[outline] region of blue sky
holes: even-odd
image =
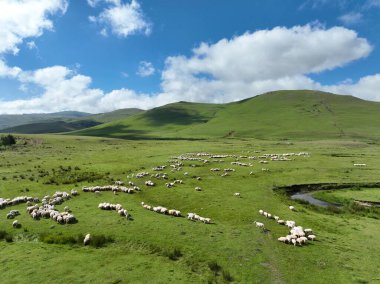
[[[173,1],[161,0],[0,0],[0,103],[0,113],[11,113],[47,112],[65,110],[78,110],[96,113],[124,107],[150,108],[179,100],[221,103],[247,98],[268,91],[279,89],[318,89],[380,101],[380,50],[380,0],[339,0],[335,1],[319,0],[268,0],[264,1],[242,0],[179,0]]]

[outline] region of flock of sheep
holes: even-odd
[[[64,212],[60,212],[54,207],[61,204],[72,197],[78,195],[78,191],[73,190],[69,193],[65,192],[56,192],[51,196],[45,196],[42,200],[42,205],[38,205],[40,199],[31,197],[23,196],[17,197],[13,199],[4,199],[0,198],[0,209],[21,203],[28,203],[27,212],[33,219],[37,220],[41,218],[49,218],[60,224],[71,224],[77,221],[75,217],[66,205]],[[252,167],[252,163],[240,162],[240,159],[259,160],[259,163],[266,164],[269,162],[261,159],[269,159],[272,161],[289,161],[291,156],[308,156],[308,153],[302,152],[301,153],[269,154],[258,156],[216,155],[205,153],[190,153],[171,158],[168,162],[172,172],[182,171],[184,165],[181,161],[197,161],[204,164],[225,162],[226,157],[235,159],[230,165],[245,167]],[[277,216],[273,216],[269,213],[259,210],[260,214],[270,219],[274,219],[279,224],[286,225],[291,229],[290,234],[285,237],[281,237],[277,240],[287,243],[303,245],[308,240],[314,240],[316,237],[312,233],[311,229],[304,229],[299,226],[296,227],[294,221],[286,221],[282,220]],[[124,181],[117,180],[114,185],[96,186],[84,186],[81,191],[99,194],[102,192],[112,191],[115,195],[119,192],[128,193],[134,193],[141,190],[132,181],[128,181],[129,187],[124,186]],[[148,177],[160,180],[169,180],[169,174],[161,172],[167,168],[167,165],[161,165],[153,168],[152,170],[160,173],[141,172],[130,176],[140,179]],[[142,208],[161,214],[178,217],[182,216],[181,211],[174,209],[169,209],[163,206],[152,206],[141,202]],[[129,214],[127,210],[123,208],[121,204],[113,204],[104,202],[97,205],[100,210],[114,210],[121,216],[129,218]],[[212,224],[211,218],[202,217],[196,213],[187,213],[187,219],[193,221],[199,221],[205,224]],[[213,172],[222,172],[221,177],[226,176],[230,173],[236,172],[234,168],[223,168],[216,167],[209,170]],[[171,188],[184,182],[179,179],[173,179],[172,181],[164,183],[166,187]],[[7,214],[7,218],[12,219],[20,214],[17,210],[12,210]],[[144,183],[146,187],[151,187],[157,184],[151,180],[146,180]],[[12,224],[14,228],[18,228],[22,225],[16,219]],[[86,246],[91,240],[91,235],[87,234],[84,240]],[[257,227],[264,229],[264,224],[254,221]],[[233,196],[241,197],[240,192],[235,192]],[[200,191],[203,189],[199,186],[195,186],[195,190]],[[193,176],[198,182],[202,179],[198,176]],[[183,176],[189,176],[189,172],[185,172]],[[197,165],[193,164],[189,166],[195,167]],[[251,170],[250,174],[254,174]]]
[[[105,203],[100,203],[98,206],[99,209],[104,210],[113,210],[117,211],[117,213],[121,216],[126,216],[124,217],[129,218],[129,214],[127,210],[125,209],[123,209],[122,205],[118,204],[114,204],[103,202]]]
[[[314,241],[317,237],[313,234],[313,230],[309,228],[304,229],[302,226],[296,226],[296,222],[292,220],[288,220],[284,221],[277,216],[271,214],[265,211],[260,209],[259,214],[269,219],[275,220],[279,225],[283,225],[287,226],[290,230],[288,234],[284,237],[278,237],[278,241],[288,244],[293,244],[293,246],[306,244],[308,240]],[[264,223],[255,221],[254,220],[255,226],[263,230],[265,229]],[[295,211],[295,206],[289,206],[289,210]]]

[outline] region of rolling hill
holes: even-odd
[[[0,129],[8,128],[20,125],[34,123],[52,121],[81,118],[92,114],[82,112],[70,111],[62,111],[64,112],[48,113],[22,114],[6,114],[0,115]]]
[[[59,117],[55,118],[55,120],[53,116],[48,116],[49,118],[45,120],[33,123],[29,123],[15,126],[7,128],[1,129],[0,132],[5,133],[33,134],[50,133],[57,133],[68,132],[82,129],[90,127],[115,120],[126,118],[137,113],[143,111],[139,109],[131,108],[129,109],[122,109],[106,113],[94,114],[96,115],[84,114],[83,116],[71,117],[73,116],[63,117]],[[1,115],[0,120],[1,122]]]
[[[367,101],[350,96],[337,95],[325,92],[304,90],[287,90],[267,93],[259,96],[228,104],[207,104],[182,102],[166,105],[143,112],[128,118],[73,132],[76,135],[113,137],[131,139],[200,139],[230,137],[252,137],[262,139],[320,139],[363,138],[380,139],[380,103]]]

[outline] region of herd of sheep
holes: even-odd
[[[282,236],[278,238],[278,241],[288,244],[293,244],[293,246],[306,244],[308,240],[314,241],[317,237],[313,234],[313,230],[309,228],[304,229],[302,226],[296,226],[296,222],[292,220],[288,220],[284,221],[277,216],[260,209],[259,214],[269,219],[275,220],[279,225],[283,225],[287,226],[290,231],[286,236],[282,237]],[[265,229],[264,223],[255,221],[254,220],[255,226],[263,230]],[[295,211],[295,206],[289,206],[289,210]]]
[[[173,172],[181,171],[184,167],[183,161],[197,161],[204,164],[215,163],[222,163],[228,158],[232,158],[235,160],[230,165],[245,167],[252,167],[252,162],[241,162],[240,159],[258,160],[259,164],[268,164],[267,158],[271,161],[291,161],[290,156],[308,156],[308,153],[302,152],[300,153],[272,154],[267,154],[259,156],[217,155],[206,153],[190,153],[170,158],[172,159],[168,161],[169,165],[160,165],[151,169],[159,173],[142,172],[130,175],[139,179],[148,178],[160,180],[169,180],[169,174],[162,172],[168,167]],[[40,199],[31,197],[23,196],[17,197],[13,199],[4,199],[0,198],[0,209],[22,203],[28,203],[27,212],[33,219],[37,220],[41,218],[49,218],[60,224],[72,224],[78,222],[67,206],[60,212],[55,206],[60,204],[79,194],[75,189],[70,192],[56,192],[51,196],[44,196],[42,200],[42,205],[38,205]],[[304,229],[300,226],[296,226],[294,221],[284,220],[260,209],[259,213],[267,218],[275,220],[278,224],[290,227],[290,232],[287,236],[278,238],[282,242],[300,245],[316,238],[311,229]],[[109,191],[115,194],[119,192],[128,193],[134,193],[141,190],[131,181],[128,182],[129,187],[124,186],[124,181],[116,180],[114,185],[94,186],[83,186],[82,192],[90,192],[98,194]],[[140,202],[143,208],[157,213],[177,217],[182,217],[181,211],[174,209],[169,209],[163,206],[153,206]],[[121,204],[113,204],[104,202],[97,205],[100,210],[114,210],[121,216],[129,218],[129,214],[127,210],[123,208]],[[195,213],[187,213],[187,219],[193,221],[197,221],[207,224],[212,224],[211,218],[203,217]],[[236,171],[234,168],[224,168],[214,167],[209,170],[213,172],[222,172],[221,176],[224,177]],[[166,187],[171,188],[178,184],[183,184],[182,180],[176,178],[165,183]],[[11,210],[7,215],[7,219],[13,219],[20,214],[18,210]],[[143,184],[149,188],[157,184],[151,180],[146,180]],[[91,239],[91,235],[87,234],[84,240],[85,245],[89,243]],[[257,227],[264,229],[264,223],[254,221]],[[15,228],[21,227],[21,225],[16,219],[12,224]],[[203,179],[199,176],[191,176],[199,182]],[[236,197],[242,197],[238,191],[233,194]],[[196,186],[194,190],[199,191],[203,189],[199,186]],[[189,173],[185,171],[184,176],[189,176]],[[191,167],[197,167],[193,163]],[[250,175],[255,173],[251,170]],[[294,210],[292,206],[289,209]],[[268,170],[263,168],[264,171]]]

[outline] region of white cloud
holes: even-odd
[[[364,3],[364,8],[380,8],[380,0],[367,0],[365,4]]]
[[[147,77],[153,75],[155,73],[155,69],[152,63],[150,62],[145,61],[141,61],[139,64],[138,69],[136,74],[142,77]]]
[[[30,41],[26,43],[26,44],[28,48],[28,49],[32,50],[33,49],[37,49],[37,46],[34,41]]]
[[[338,18],[343,24],[348,25],[348,26],[357,24],[363,21],[363,17],[362,13],[356,12],[351,12],[346,14],[345,14],[341,16]]]
[[[374,74],[376,75],[371,75],[363,77],[355,83],[352,82],[352,80],[348,80],[339,84],[330,86],[323,86],[322,89],[328,91],[340,94],[346,94],[358,97],[367,100],[380,101],[380,92],[379,94],[380,86],[380,74]]]
[[[40,36],[43,32],[43,30],[53,30],[53,24],[49,17],[49,16],[57,13],[65,13],[68,5],[66,0],[20,0],[16,1],[12,0],[0,0],[0,53],[11,52],[16,55],[19,51],[17,47],[25,38]]]
[[[140,4],[135,0],[133,0],[129,3],[124,4],[121,0],[103,0],[109,6],[103,10],[98,16],[90,16],[89,19],[91,22],[95,22],[105,26],[104,27],[101,32],[102,36],[108,34],[107,30],[109,29],[114,34],[121,37],[127,37],[134,34],[139,33],[143,33],[148,36],[151,32],[151,24],[145,17],[142,11]],[[98,3],[102,2],[102,0],[87,0],[90,6],[95,7]]]
[[[312,73],[316,73],[341,67],[355,60],[365,57],[371,52],[372,48],[366,40],[358,37],[354,31],[340,27],[335,27],[328,29],[308,25],[290,28],[278,27],[271,30],[263,30],[252,33],[247,33],[229,40],[223,39],[214,44],[201,43],[198,47],[193,50],[193,55],[189,58],[182,56],[169,57],[166,62],[166,67],[162,74],[162,87],[165,93],[171,93],[178,97],[183,96],[188,100],[208,101],[223,102],[245,98],[267,91],[284,88],[314,88],[319,86],[305,75]]]

